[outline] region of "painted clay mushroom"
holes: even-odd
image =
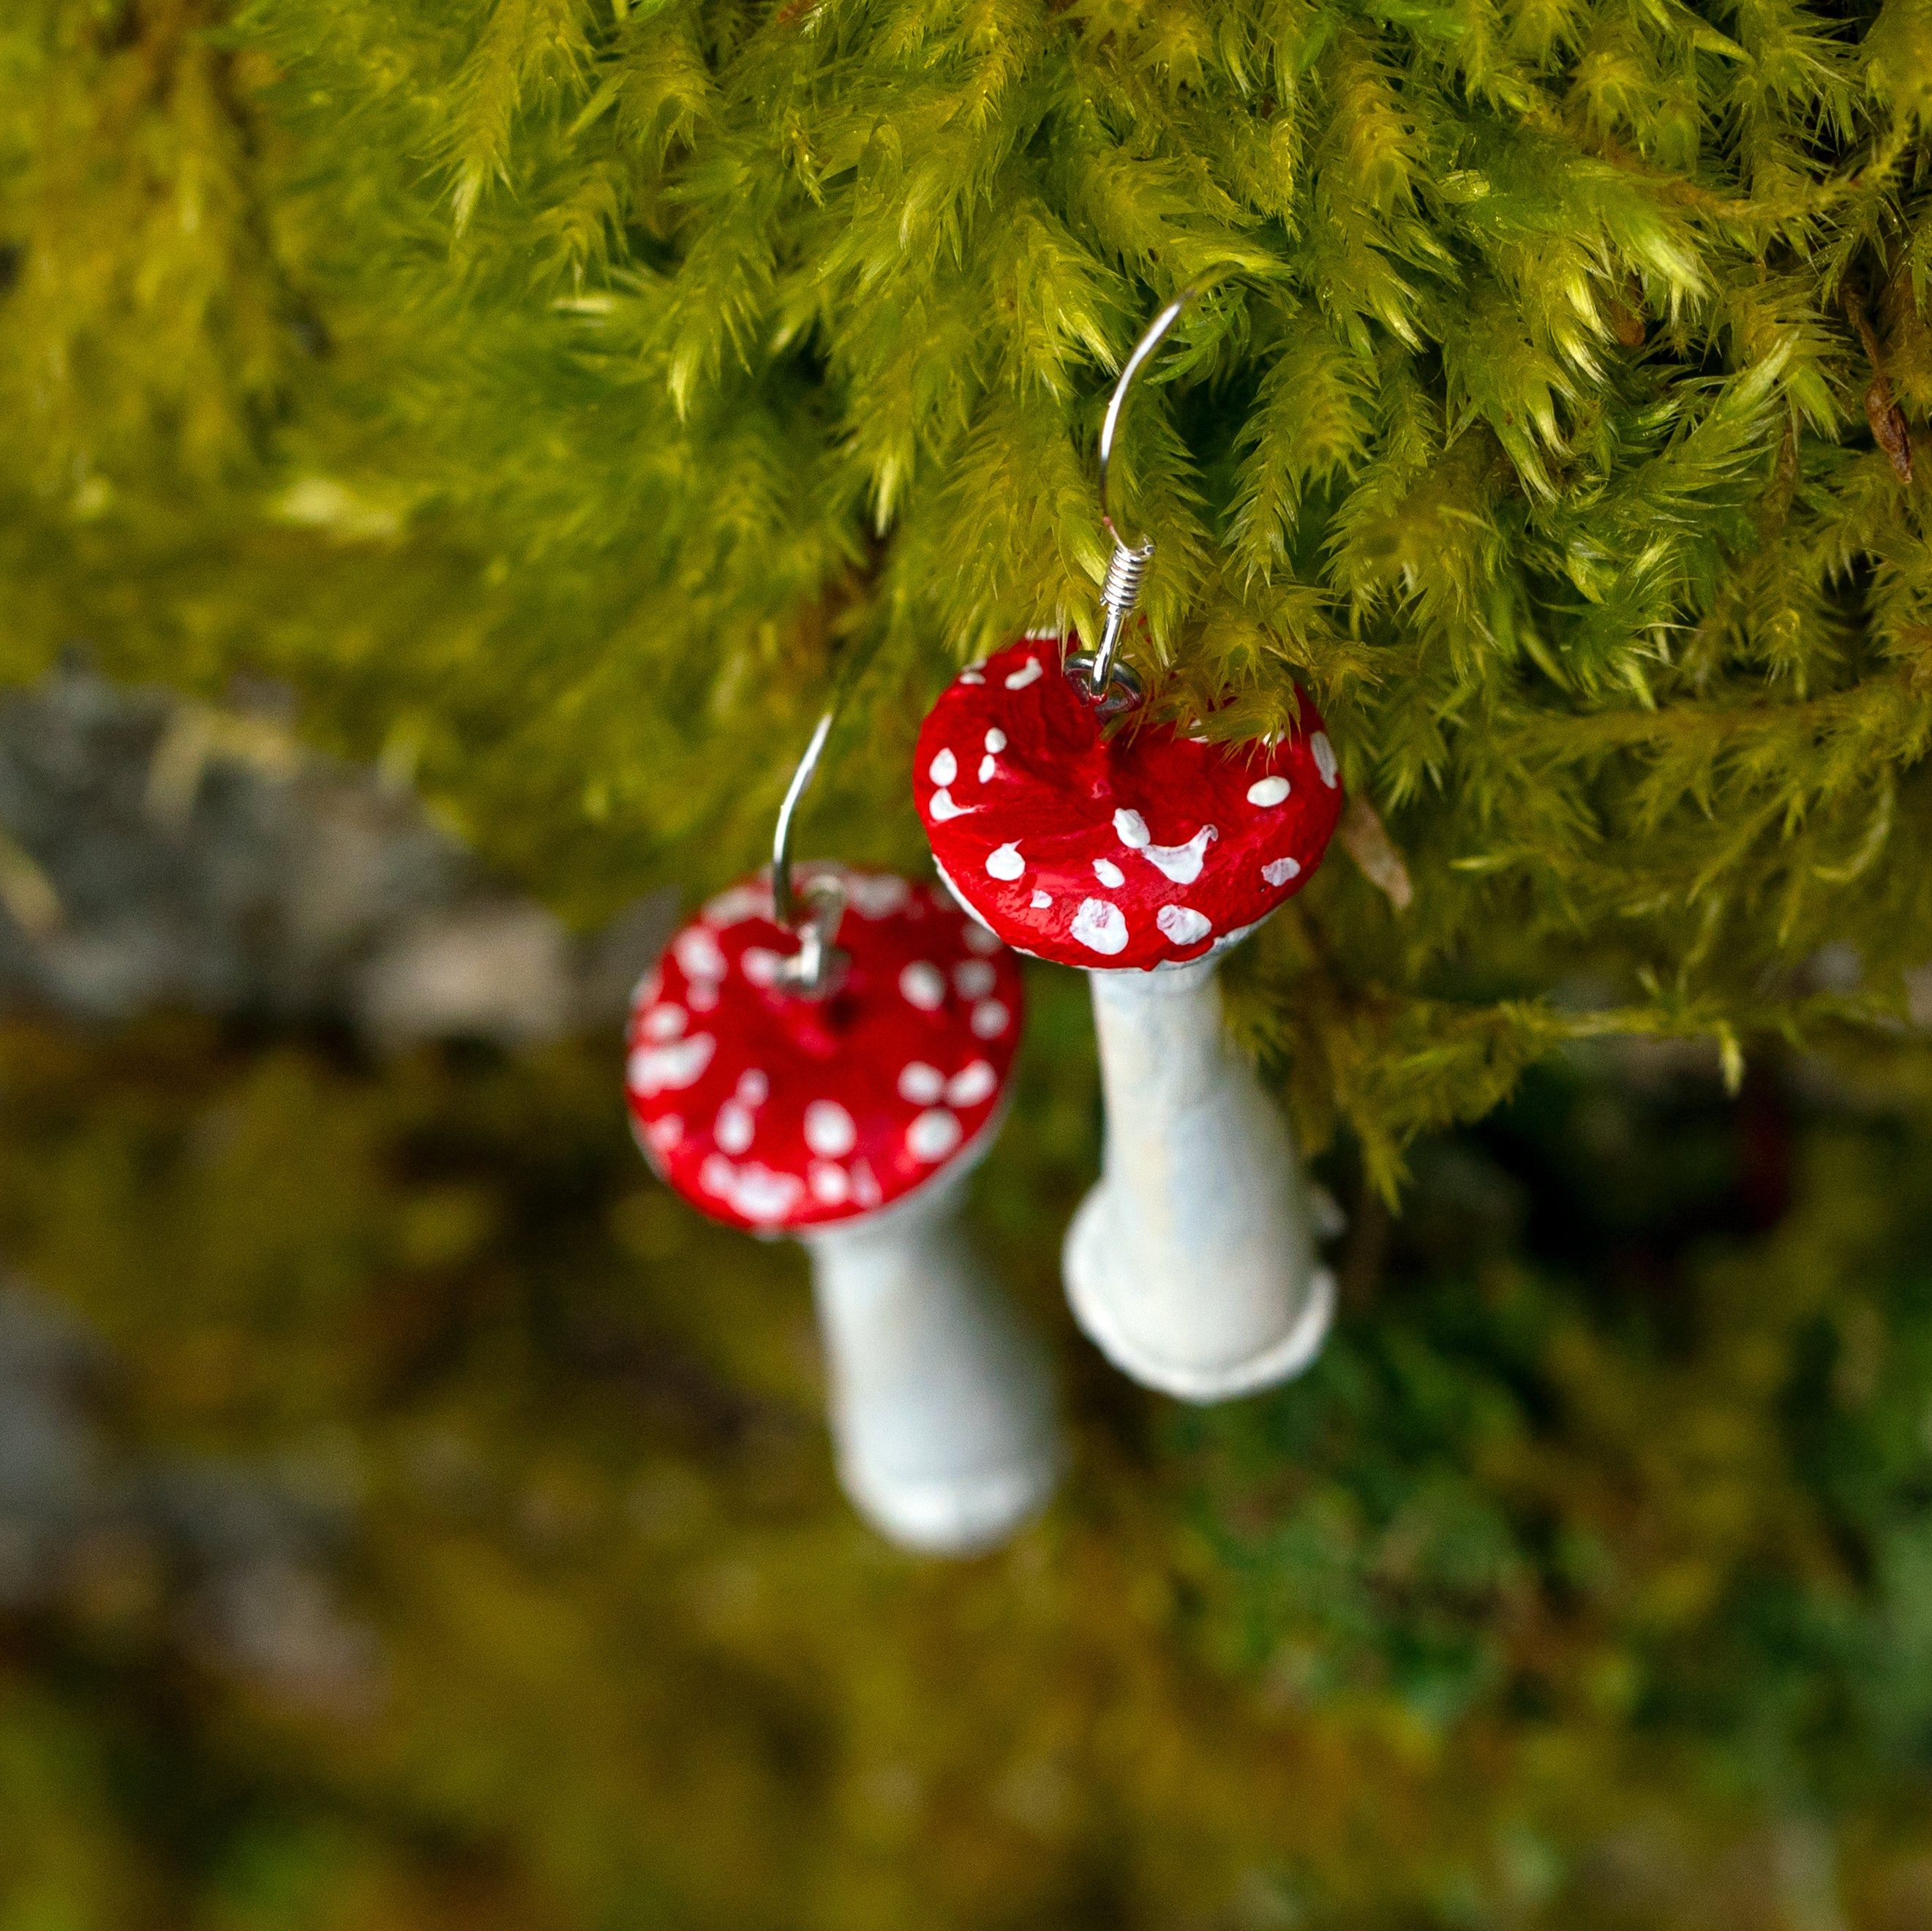
[[[958,676],[927,717],[916,752],[915,795],[942,875],[974,917],[1010,946],[1090,973],[1108,1111],[1104,1172],[1070,1228],[1064,1258],[1070,1298],[1082,1327],[1115,1363],[1144,1383],[1196,1402],[1226,1399],[1286,1378],[1312,1359],[1333,1314],[1334,1282],[1318,1264],[1306,1189],[1286,1123],[1223,1039],[1216,958],[1297,891],[1319,862],[1344,802],[1335,754],[1312,705],[1304,699],[1300,730],[1233,750],[1151,721],[1106,732],[1110,706],[1096,702],[1053,639],[1025,638]]]
[[[634,997],[626,1081],[635,1131],[652,1166],[677,1192],[714,1219],[767,1237],[788,1234],[808,1248],[831,1387],[832,1421],[842,1478],[855,1505],[888,1537],[931,1552],[965,1553],[995,1543],[1042,1505],[1057,1480],[1060,1452],[1048,1366],[971,1248],[958,1218],[964,1179],[994,1137],[1022,1022],[1022,977],[1006,949],[926,886],[823,865],[801,868],[805,898],[832,907],[823,926],[836,967],[816,994],[797,990],[798,929],[776,919],[770,886],[756,880],[727,890],[678,933]]]

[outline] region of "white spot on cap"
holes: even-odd
[[[1126,920],[1118,907],[1108,901],[1090,898],[1082,901],[1070,926],[1071,936],[1078,943],[1106,956],[1117,954],[1126,946],[1129,936]]]
[[[900,1096],[910,1104],[922,1106],[931,1105],[943,1096],[946,1083],[944,1076],[935,1066],[917,1060],[908,1063],[900,1072],[896,1087]]]
[[[1053,903],[1051,895],[1042,890],[1036,890],[1032,895],[1030,903],[1031,908],[1037,910],[1049,909]]]
[[[967,925],[961,937],[968,949],[980,955],[988,956],[998,953],[1004,949],[1004,943],[998,936],[978,921],[978,915],[975,913],[973,921]]]
[[[682,1008],[675,1005],[656,1005],[644,1014],[639,1030],[644,1038],[657,1042],[674,1039],[685,1032],[688,1017]]]
[[[728,970],[726,960],[712,934],[701,925],[693,925],[679,933],[672,948],[679,965],[688,977],[698,979],[722,979]]]
[[[930,1164],[944,1159],[958,1147],[963,1134],[957,1117],[944,1108],[932,1108],[916,1116],[906,1130],[906,1145],[916,1159]]]
[[[740,965],[747,981],[758,988],[768,988],[776,984],[782,963],[781,955],[766,947],[747,946],[740,955]]]
[[[830,1162],[813,1162],[808,1168],[807,1183],[814,1199],[824,1206],[843,1205],[850,1195],[850,1183],[843,1168]]]
[[[1185,845],[1167,847],[1149,844],[1141,854],[1172,881],[1184,885],[1193,883],[1200,876],[1208,845],[1218,838],[1218,829],[1211,824],[1202,826]]]
[[[1336,785],[1339,764],[1336,753],[1324,733],[1317,731],[1309,742],[1322,781],[1326,787],[1333,788]]]
[[[712,1134],[718,1147],[727,1154],[736,1156],[747,1151],[755,1137],[755,1123],[750,1109],[734,1099],[724,1102],[718,1112]]]
[[[757,885],[745,884],[729,888],[705,903],[702,915],[710,924],[722,930],[749,919],[767,914],[772,905],[769,890]]]
[[[627,1064],[627,1080],[632,1090],[647,1099],[663,1090],[682,1090],[694,1084],[710,1064],[716,1050],[716,1040],[709,1033],[700,1033],[660,1046],[636,1048],[630,1055]]]
[[[962,815],[965,815],[979,808],[960,805],[952,797],[949,790],[942,787],[934,791],[929,802],[928,810],[934,821],[944,823]]]
[[[1034,656],[1029,658],[1024,668],[1007,676],[1004,681],[1008,691],[1016,691],[1026,688],[1040,679],[1044,674],[1039,658]]]
[[[700,980],[690,982],[686,992],[687,1002],[694,1012],[709,1012],[719,1004],[719,994],[716,983],[710,981]]]
[[[699,1183],[705,1191],[723,1197],[728,1197],[736,1177],[735,1170],[729,1160],[718,1154],[714,1153],[706,1157],[700,1169]]]
[[[1174,944],[1184,946],[1194,944],[1208,936],[1212,929],[1210,920],[1197,911],[1184,906],[1170,905],[1162,907],[1157,915],[1156,922],[1161,931]]]
[[[882,1192],[868,1162],[862,1159],[852,1163],[850,1172],[853,1198],[860,1208],[868,1210],[878,1206],[883,1200]]]
[[[982,997],[992,991],[997,982],[997,973],[994,967],[985,959],[974,959],[960,962],[953,967],[953,984],[962,998],[970,1000]]]
[[[1124,844],[1132,849],[1144,849],[1150,841],[1150,832],[1144,818],[1139,812],[1122,808],[1114,812],[1113,823],[1116,833]]]
[[[803,1133],[807,1145],[813,1153],[826,1159],[838,1159],[850,1151],[856,1140],[856,1128],[850,1112],[836,1101],[820,1099],[808,1104],[803,1115]]]
[[[989,876],[1002,881],[1017,880],[1023,874],[1026,867],[1016,841],[1001,845],[988,855],[985,862],[985,869]]]
[[[683,1138],[685,1129],[682,1117],[674,1114],[667,1114],[650,1123],[644,1129],[645,1138],[652,1147],[661,1153],[668,1153],[680,1144]]]
[[[963,684],[975,685],[982,685],[986,681],[982,673],[979,670],[969,668],[961,673],[958,681]]]
[[[1124,875],[1119,867],[1110,860],[1103,858],[1094,861],[1093,868],[1100,883],[1110,888],[1118,888],[1124,883]]]
[[[949,786],[957,778],[958,767],[956,757],[950,747],[940,750],[931,761],[928,768],[928,775],[932,783],[938,786]]]
[[[730,1204],[742,1217],[755,1223],[770,1224],[781,1221],[791,1212],[803,1190],[802,1183],[794,1175],[775,1171],[755,1162],[738,1169],[728,1191]]]
[[[894,874],[848,874],[843,881],[848,901],[860,916],[871,922],[887,918],[904,907],[910,895],[910,888],[904,880]]]
[[[998,1079],[991,1065],[984,1060],[975,1060],[954,1075],[945,1086],[945,1097],[950,1105],[962,1109],[976,1106],[997,1091]]]
[[[970,1029],[976,1038],[988,1039],[998,1037],[1006,1031],[1010,1022],[1010,1014],[1006,1005],[998,999],[989,998],[978,1002],[972,1009],[970,1019]]]
[[[1276,806],[1290,795],[1290,787],[1287,779],[1277,775],[1263,778],[1249,787],[1246,797],[1250,804],[1263,808]]]
[[[898,983],[902,996],[916,1009],[927,1012],[936,1011],[943,1003],[946,995],[946,980],[938,967],[928,961],[910,962],[902,969]]]
[[[1262,866],[1262,874],[1265,882],[1271,887],[1278,887],[1299,875],[1302,869],[1298,860],[1291,856],[1270,862]]]
[[[998,768],[997,760],[990,753],[982,758],[977,772],[979,781],[983,784],[989,782],[996,774]]]
[[[995,727],[988,730],[984,736],[984,748],[988,753],[998,753],[1006,748],[1008,741],[1006,735],[1003,730]]]

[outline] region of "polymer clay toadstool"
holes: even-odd
[[[995,1543],[1044,1504],[1057,1480],[1060,1452],[1045,1357],[988,1276],[959,1222],[964,1180],[996,1134],[1022,1018],[1022,978],[1006,949],[926,886],[824,865],[800,868],[811,919],[780,918],[770,885],[754,880],[722,893],[679,932],[637,994],[629,1025],[627,1086],[635,1131],[651,1165],[678,1193],[713,1219],[763,1236],[791,1235],[808,1248],[831,1390],[831,1417],[842,1480],[860,1511],[893,1541],[930,1552],[967,1553]]]
[[[1007,946],[1089,973],[1106,1099],[1105,1171],[1069,1231],[1064,1259],[1070,1302],[1081,1326],[1115,1364],[1147,1384],[1196,1402],[1229,1398],[1287,1378],[1312,1359],[1333,1314],[1334,1283],[1316,1255],[1313,1213],[1286,1123],[1223,1037],[1216,959],[1298,890],[1319,862],[1344,802],[1335,755],[1312,704],[1303,700],[1300,729],[1234,748],[1154,721],[1114,730],[1074,668],[1063,670],[1057,640],[1028,637],[958,676],[928,715],[916,751],[915,795],[940,872],[962,905]]]

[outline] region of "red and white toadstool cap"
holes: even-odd
[[[1028,638],[961,673],[934,704],[919,735],[914,776],[915,799],[941,872],[957,895],[993,933],[1015,948],[1055,962],[1090,969],[1148,968],[1198,958],[1238,939],[1300,888],[1318,863],[1343,808],[1336,757],[1311,703],[1303,697],[1300,730],[1234,750],[1154,722],[1105,736],[1100,711],[1061,670],[1059,640]]]
[[[770,885],[752,880],[722,893],[677,934],[635,995],[628,1033],[627,1091],[638,1137],[654,1168],[682,1196],[716,1220],[761,1233],[800,1232],[877,1211],[986,1148],[1021,1034],[1022,974],[1011,953],[929,886],[817,865],[799,868],[800,878],[836,877],[846,899],[836,940],[850,960],[830,997],[808,998],[778,985],[777,969],[800,941],[773,922]]]

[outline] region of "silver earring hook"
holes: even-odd
[[[835,716],[830,709],[820,716],[789,784],[776,820],[772,847],[772,879],[774,922],[800,939],[799,952],[780,963],[776,982],[788,991],[812,999],[829,997],[843,976],[847,958],[833,943],[844,907],[844,890],[833,877],[818,877],[808,881],[802,895],[794,891],[790,846],[792,823],[797,806],[814,775]],[[800,919],[800,896],[807,901],[806,916]]]
[[[1090,653],[1080,652],[1068,658],[1066,668],[1083,683],[1088,695],[1110,715],[1130,707],[1142,695],[1138,680],[1126,667],[1114,662],[1124,625],[1137,604],[1140,586],[1155,547],[1150,536],[1131,544],[1122,537],[1113,517],[1108,499],[1108,477],[1113,448],[1124,406],[1136,377],[1190,302],[1209,284],[1212,277],[1187,286],[1157,313],[1141,336],[1120,373],[1104,418],[1099,440],[1098,469],[1102,520],[1114,546],[1102,585],[1100,599],[1106,618],[1098,649]]]

